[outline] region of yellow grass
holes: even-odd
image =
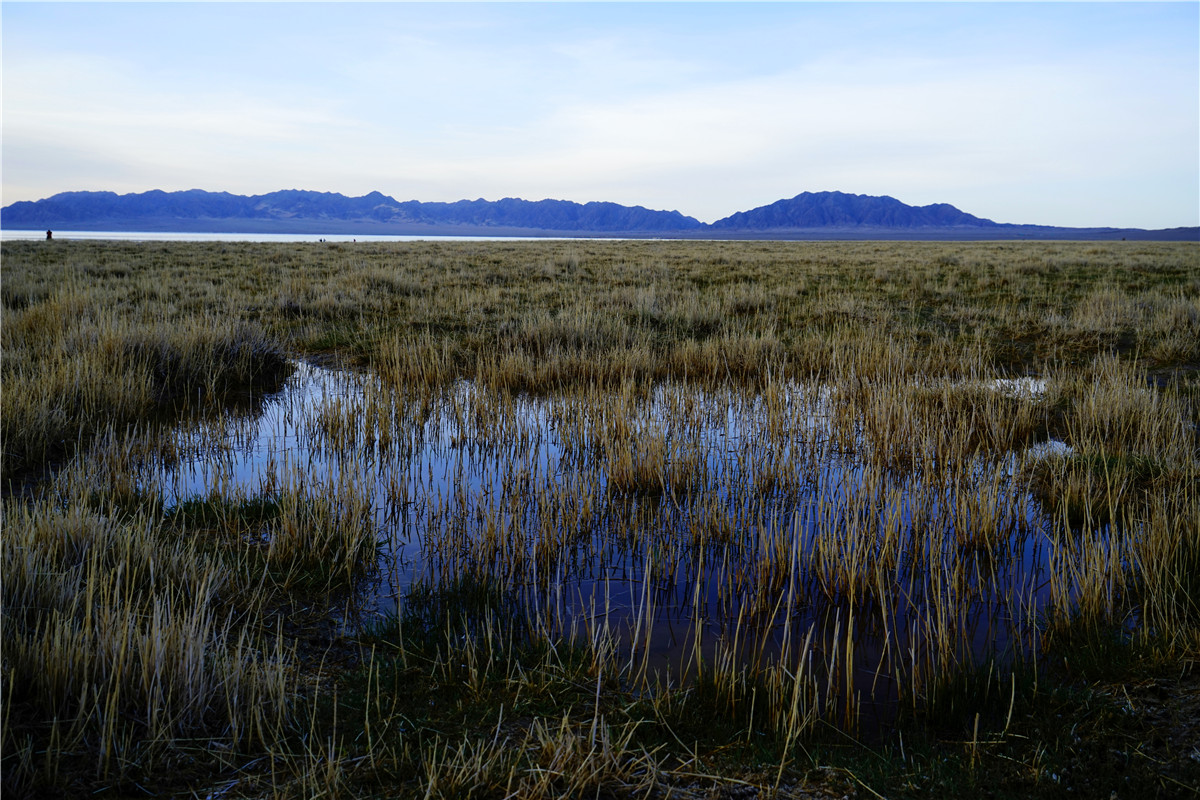
[[[1079,627],[1127,625],[1135,642],[1176,659],[1200,642],[1200,520],[1197,366],[1200,354],[1200,267],[1195,245],[1032,243],[757,243],[577,242],[328,245],[24,243],[3,245],[3,436],[4,790],[76,794],[141,785],[202,789],[232,777],[250,795],[269,784],[284,795],[369,794],[381,786],[414,796],[630,794],[720,777],[682,761],[701,747],[672,728],[691,714],[733,720],[744,740],[768,733],[779,757],[775,786],[803,740],[829,724],[856,733],[874,692],[917,712],[975,669],[1014,672]],[[285,355],[336,361],[355,388],[303,411],[304,445],[338,465],[326,475],[299,463],[281,464],[250,493],[219,470],[207,492],[171,509],[153,469],[183,459],[174,429],[191,425],[215,455],[245,409],[291,373]],[[423,561],[415,586],[433,597],[427,631],[401,619],[367,656],[317,652],[302,643],[328,636],[328,620],[377,574],[381,513],[392,537],[416,537]],[[461,721],[441,733],[405,721],[435,714],[406,694],[403,679],[451,694],[460,709],[486,707],[487,731]],[[486,481],[422,477],[420,457],[429,448],[487,468]],[[1026,544],[1047,549],[1046,598],[1016,578]],[[658,611],[678,605],[684,640],[664,662]],[[603,563],[608,573],[591,596],[573,597],[573,576]],[[993,661],[967,643],[982,624],[1008,651]],[[1027,447],[1060,438],[1070,451],[1038,456]],[[537,455],[550,437],[562,450],[552,471]],[[634,599],[621,614],[609,604],[622,589]],[[335,657],[360,665],[341,674],[322,660]],[[996,379],[1038,378],[1037,391]],[[172,765],[190,760],[194,771],[172,777]]]

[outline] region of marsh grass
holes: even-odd
[[[264,393],[276,390],[289,371],[280,349],[256,328],[211,315],[170,323],[164,320],[132,321],[83,300],[74,290],[63,291],[41,303],[19,310],[6,310],[3,331],[5,406],[0,435],[4,450],[3,480],[7,482],[66,458],[110,426],[123,426],[179,414],[182,408],[218,402],[235,391]]]
[[[125,792],[148,781],[187,780],[190,772],[224,768],[226,754],[284,748],[303,727],[298,703],[308,690],[292,635],[305,624],[293,608],[298,601],[328,609],[330,600],[376,569],[377,533],[348,490],[334,496],[296,483],[265,497],[197,497],[169,509],[153,484],[114,496],[105,485],[110,470],[132,471],[132,463],[119,464],[101,447],[98,461],[82,457],[57,475],[54,491],[34,500],[5,499],[3,549],[4,666],[5,670],[4,787],[18,795],[52,796],[101,788]],[[171,777],[170,765],[182,759],[191,765],[182,776]]]
[[[229,746],[266,746],[285,725],[297,686],[291,676],[283,639],[247,638],[254,620],[238,624],[222,613],[218,600],[231,579],[228,566],[199,554],[193,544],[162,538],[155,520],[138,516],[119,521],[90,512],[6,508],[4,601],[6,689],[16,701],[5,713],[5,781],[8,792],[61,791],[76,782],[105,786],[132,786],[189,738],[212,735]]]
[[[700,796],[723,791],[921,794],[995,787],[1016,795],[1125,788],[1088,743],[1136,729],[1098,689],[1075,683],[1090,658],[1119,671],[1186,666],[1200,642],[1197,343],[1200,339],[1200,277],[1194,245],[570,242],[348,245],[21,243],[3,244],[4,648],[4,790],[50,796],[145,790],[252,796]],[[239,485],[225,461],[243,439],[241,423],[291,372],[284,353],[352,365],[357,394],[327,395],[300,421],[310,461],[281,459],[255,488]],[[391,618],[359,629],[333,618],[390,569],[386,551],[402,537],[420,542],[419,569]],[[1130,761],[1127,773],[1143,789],[1195,783],[1182,745],[1164,739],[1154,762]],[[213,462],[201,492],[177,497],[152,476],[197,460]],[[610,577],[585,578],[598,562]]]

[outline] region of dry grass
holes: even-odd
[[[801,752],[830,726],[860,736],[872,725],[981,713],[1000,685],[1009,718],[1040,696],[1016,687],[1049,651],[1089,630],[1125,629],[1125,645],[1184,660],[1200,643],[1198,386],[1200,270],[1194,245],[573,242],[356,245],[174,245],[4,243],[3,409],[4,503],[4,788],[19,794],[224,787],[231,796],[403,795],[570,797],[582,793],[695,795],[741,785],[801,791]],[[173,508],[153,470],[187,459],[171,430],[182,421],[217,464],[239,436],[238,415],[289,373],[283,354],[331,355],[359,368],[348,390],[295,413],[311,461],[281,463],[250,493],[218,466],[206,491]],[[381,518],[393,539],[419,542],[420,562],[394,627],[334,648],[326,630],[332,611],[376,574]],[[1060,438],[1071,450],[1039,456],[1029,446]],[[970,768],[981,746],[976,716]]]

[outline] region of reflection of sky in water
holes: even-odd
[[[931,487],[916,474],[884,473],[882,480],[867,486],[863,464],[833,441],[831,415],[836,399],[828,388],[791,387],[770,401],[730,393],[707,395],[667,385],[644,401],[587,406],[570,398],[495,398],[461,382],[435,399],[385,393],[370,375],[335,372],[301,363],[282,391],[262,406],[262,414],[184,427],[177,440],[177,459],[159,475],[169,502],[215,491],[252,495],[297,481],[326,492],[351,483],[371,496],[385,548],[377,608],[394,611],[411,585],[436,586],[455,577],[498,580],[516,597],[518,607],[565,631],[610,633],[637,661],[678,669],[699,633],[702,652],[711,658],[718,642],[739,648],[750,661],[798,644],[813,627],[816,658],[838,647],[833,631],[853,623],[857,689],[894,703],[895,692],[886,664],[912,657],[952,631],[951,657],[966,665],[980,653],[1025,647],[1046,600],[1050,550],[1038,504],[1009,485],[1016,463],[977,467],[980,485],[996,480],[1004,498],[1003,533],[992,553],[946,550],[945,537],[927,536],[930,521],[948,518],[968,527],[975,488]],[[901,539],[891,584],[852,605],[822,583],[816,532],[840,525],[890,529]],[[694,458],[694,468],[662,495],[610,493],[600,445],[624,422],[627,446],[637,450],[658,435],[677,459]],[[833,555],[851,560],[881,559],[881,544],[867,539]],[[1020,382],[997,390],[1033,397],[1045,387]],[[930,629],[939,597],[957,617]],[[1061,443],[1041,443],[1040,454],[1063,452]],[[785,409],[784,426],[769,432],[765,421],[779,418]],[[953,576],[936,566],[953,562]]]

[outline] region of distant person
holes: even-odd
[[[48,241],[52,240],[52,230],[47,230],[46,233],[46,240]]]

